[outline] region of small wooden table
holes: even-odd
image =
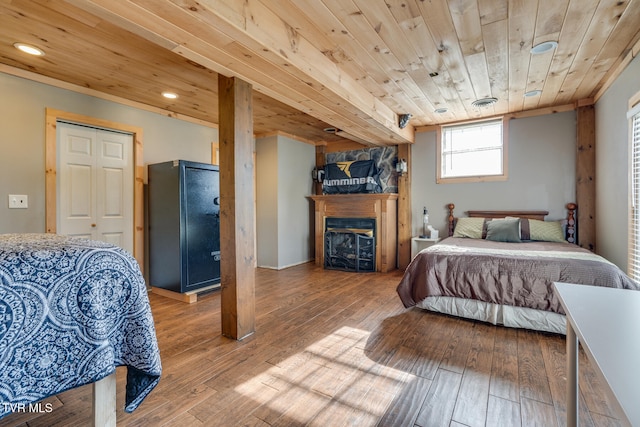
[[[565,283],[554,283],[554,287],[567,316],[567,426],[577,426],[579,422],[578,411],[578,346],[580,342],[586,354],[600,376],[608,394],[609,402],[615,405],[621,421],[630,426],[640,426],[640,365],[638,361],[640,357],[640,292],[636,291]]]

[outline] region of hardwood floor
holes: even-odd
[[[191,305],[150,293],[164,371],[159,385],[133,414],[123,413],[125,370],[118,367],[118,426],[458,426],[565,426],[565,341],[563,336],[505,328],[402,307],[395,291],[401,272],[359,274],[326,270],[307,264],[280,271],[258,269],[256,282],[257,332],[240,343],[220,336],[220,293],[207,294]],[[43,415],[13,414],[0,421],[0,426],[86,426],[91,422],[90,385],[52,397],[54,411]],[[619,426],[595,374],[582,354],[580,378],[582,426]]]

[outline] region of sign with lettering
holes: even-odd
[[[349,161],[332,163],[325,165],[323,181],[323,194],[329,194],[369,193],[379,193],[383,191],[379,180],[379,170],[373,160],[360,160],[358,161]]]

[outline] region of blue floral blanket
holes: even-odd
[[[15,404],[29,404],[66,390],[100,380],[115,372],[117,366],[127,366],[127,377],[125,411],[132,413],[158,383],[161,373],[161,361],[145,283],[136,260],[126,251],[107,243],[50,234],[0,234],[0,418],[6,416]]]

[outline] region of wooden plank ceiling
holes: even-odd
[[[348,137],[379,145],[413,142],[415,127],[592,101],[640,39],[640,0],[200,0],[0,0],[0,70],[24,70],[158,108],[173,114],[217,124],[217,73],[246,79],[254,88],[254,122],[256,135],[281,131],[314,142],[341,140],[342,136],[322,131],[329,126],[345,131]],[[44,57],[29,57],[12,47],[15,42],[32,43],[46,52]],[[529,49],[546,40],[558,42],[556,50],[534,56]],[[472,100],[496,97],[497,103],[483,108],[473,107]],[[413,115],[406,129],[399,126],[399,114]],[[170,101],[159,96],[165,90],[176,92],[180,98]],[[524,96],[532,90],[542,91],[537,96]]]

